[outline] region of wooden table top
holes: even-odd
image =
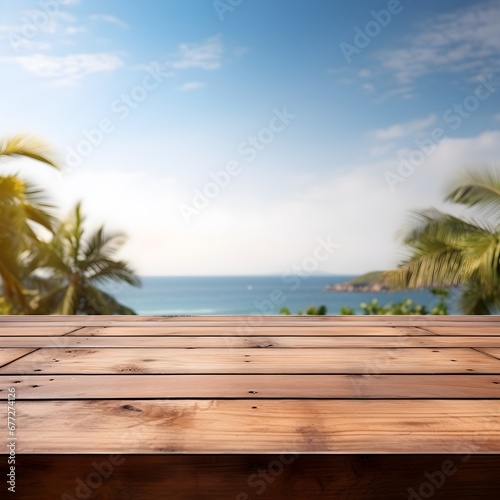
[[[8,389],[15,388],[17,453],[143,453],[147,454],[222,453],[500,453],[500,317],[431,316],[203,317],[119,317],[1,316],[0,329],[0,404],[7,405]],[[2,441],[8,441],[5,426]]]

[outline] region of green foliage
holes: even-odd
[[[318,307],[313,306],[309,306],[305,313],[307,315],[326,315],[327,313],[327,307],[324,305],[322,305]],[[291,314],[290,310],[286,307],[282,307],[280,311],[280,314],[285,315],[289,315]],[[298,315],[302,315],[304,314],[301,310],[296,314]]]
[[[418,304],[414,304],[411,299],[406,299],[398,303],[392,302],[384,306],[380,306],[377,299],[373,298],[368,304],[362,303],[360,306],[365,315],[424,315],[428,314],[426,307]]]
[[[132,310],[119,303],[111,296],[98,288],[98,285],[114,282],[124,282],[138,287],[140,283],[126,262],[112,258],[126,240],[122,234],[107,234],[102,226],[94,232],[87,235],[84,228],[85,219],[81,210],[81,205],[77,204],[71,216],[56,226],[52,240],[45,246],[36,264],[38,270],[43,270],[49,272],[51,287],[30,303],[37,313],[78,314],[136,314]]]
[[[448,315],[448,307],[446,301],[449,296],[449,291],[441,288],[434,288],[431,291],[438,301],[437,305],[433,306],[430,312],[426,306],[416,304],[410,299],[406,299],[400,302],[391,302],[385,305],[379,305],[378,299],[374,298],[367,304],[362,302],[360,305],[364,315],[425,315],[429,314],[438,315]],[[343,306],[340,312],[343,315],[353,315],[357,313],[351,307]]]
[[[342,306],[340,310],[340,314],[343,315],[354,315],[356,314],[354,310],[351,308],[347,306]]]
[[[500,310],[500,170],[487,166],[482,166],[466,170],[449,191],[446,201],[462,205],[469,209],[469,216],[462,218],[445,213],[432,208],[412,214],[416,221],[404,237],[404,242],[409,250],[409,258],[403,262],[398,269],[388,273],[391,283],[400,288],[415,288],[435,286],[459,286],[463,289],[459,304],[464,314],[490,314]]]
[[[435,296],[438,301],[438,304],[434,306],[431,310],[431,315],[448,315],[449,313],[448,306],[446,302],[450,294],[449,290],[442,288],[432,288],[431,293]]]
[[[0,275],[1,283],[0,314],[136,314],[131,309],[117,302],[114,298],[99,287],[110,282],[124,282],[139,286],[139,282],[126,262],[114,259],[114,255],[125,240],[122,234],[107,234],[102,227],[88,236],[84,229],[84,218],[78,204],[70,220],[58,221],[53,214],[54,207],[46,201],[43,192],[16,175],[8,174],[2,175],[0,170]],[[26,157],[58,169],[51,158],[47,146],[32,137],[17,136],[0,143],[0,159]],[[41,228],[52,238],[48,241],[39,239]]]
[[[11,303],[10,303],[2,297],[0,297],[0,315],[16,314],[16,312],[13,307]]]
[[[23,265],[38,245],[38,239],[36,230],[42,227],[50,231],[54,220],[51,213],[52,207],[44,198],[43,193],[17,175],[4,173],[0,170],[0,276],[2,283],[2,295],[9,304],[10,311],[23,312],[30,312],[26,297],[29,292],[22,281]],[[25,136],[16,136],[8,140],[0,141],[0,168],[2,161],[9,158],[26,157],[56,168],[57,167],[48,154],[48,147],[39,140]]]

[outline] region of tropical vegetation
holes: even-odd
[[[55,215],[55,208],[41,189],[26,181],[19,175],[2,168],[8,158],[27,157],[52,168],[58,168],[47,145],[36,139],[26,136],[17,136],[3,141],[0,145],[0,273],[1,285],[0,314],[134,314],[133,310],[117,302],[102,286],[111,283],[126,283],[136,286],[141,284],[126,262],[116,259],[115,254],[126,239],[122,234],[107,233],[103,226],[87,235],[85,231],[81,205],[77,204],[72,214],[67,220],[59,221]]]
[[[459,307],[466,314],[490,314],[500,310],[500,171],[487,165],[466,169],[448,191],[446,201],[465,209],[465,214],[460,216],[440,211],[433,208],[413,213],[414,222],[404,237],[404,242],[409,254],[407,258],[398,269],[388,273],[387,277],[396,287],[409,289],[433,286],[446,287],[460,287]]]
[[[391,302],[385,305],[380,305],[378,299],[374,298],[367,304],[361,302],[360,307],[364,315],[426,315],[430,314],[435,315],[447,315],[449,311],[446,300],[449,296],[449,290],[438,288],[433,288],[431,291],[437,300],[437,303],[430,308],[420,304],[416,304],[410,299],[406,299],[400,302]],[[340,312],[343,315],[353,315],[357,313],[351,307],[343,306]]]
[[[0,142],[0,314],[134,314],[133,310],[118,302],[105,288],[107,284],[139,286],[140,282],[128,264],[115,256],[126,240],[123,234],[109,232],[102,226],[93,232],[88,231],[81,205],[77,203],[68,219],[61,220],[56,217],[56,209],[42,190],[7,168],[9,160],[24,157],[35,161],[39,168],[59,169],[47,144],[28,136],[16,136]],[[403,242],[408,255],[397,269],[369,274],[344,285],[354,287],[382,284],[386,289],[408,289],[431,288],[438,301],[431,309],[409,299],[381,306],[376,299],[360,306],[364,314],[447,314],[449,289],[454,288],[460,291],[459,306],[464,314],[491,314],[500,311],[500,171],[488,165],[466,169],[449,189],[445,201],[454,207],[451,212],[430,208],[412,213],[412,225],[404,232]],[[299,315],[326,315],[328,308],[311,306]],[[354,310],[344,307],[341,314],[355,314]],[[290,314],[290,309],[283,307],[280,314]]]
[[[327,313],[327,307],[324,305],[318,306],[320,307],[310,306],[305,311],[305,315],[326,315]],[[282,307],[280,311],[280,314],[285,315],[291,315],[291,314],[290,310],[286,307]],[[304,313],[302,311],[298,311],[296,315],[303,315]]]

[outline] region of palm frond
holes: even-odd
[[[104,227],[101,227],[93,233],[87,240],[83,253],[85,256],[85,263],[89,264],[96,260],[103,258],[110,258],[115,254],[126,241],[125,235],[121,233],[105,233]]]
[[[498,218],[500,214],[500,169],[487,165],[482,165],[467,168],[459,179],[451,189],[446,199],[448,201],[465,205],[477,208],[478,212],[488,216],[494,216]]]
[[[434,208],[418,211],[410,211],[409,218],[412,223],[409,229],[405,229],[404,238],[405,243],[411,243],[422,238],[446,242],[447,244],[461,246],[464,244],[464,240],[474,233],[484,234],[486,232],[490,232],[494,228],[487,226],[486,227],[479,221],[473,220],[469,221],[440,211]]]
[[[394,288],[411,288],[434,287],[454,286],[465,283],[469,279],[471,271],[465,266],[462,252],[458,250],[454,250],[442,245],[443,246],[431,248],[427,251],[420,250],[420,254],[413,257],[396,269],[386,273],[386,281]]]
[[[120,303],[113,297],[109,294],[93,286],[89,285],[85,298],[87,309],[90,314],[109,315],[134,315],[137,313],[130,308]]]
[[[34,137],[26,135],[17,135],[0,142],[0,158],[3,156],[19,157],[20,156],[30,158],[58,169],[60,168],[52,157],[52,156],[49,146],[42,141]]]
[[[464,314],[487,315],[498,312],[500,307],[500,289],[489,288],[484,286],[477,280],[471,280],[464,290],[463,290],[458,303],[461,310]]]
[[[108,259],[100,259],[100,260],[92,263],[89,267],[89,271],[88,280],[94,282],[99,283],[103,283],[111,281],[123,281],[133,286],[142,286],[140,281],[128,264],[123,261],[116,261]]]

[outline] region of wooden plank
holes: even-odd
[[[490,356],[495,358],[500,359],[500,348],[478,348],[477,350]]]
[[[37,499],[59,499],[86,498],[93,500],[101,499],[152,500],[170,498],[177,500],[274,500],[278,499],[297,500],[324,500],[411,499],[428,498],[460,500],[497,500],[500,487],[500,455],[445,454],[435,455],[287,455],[274,454],[230,455],[212,455],[209,460],[205,455],[133,455],[115,456],[95,455],[18,455],[16,459],[18,466],[16,471],[17,481],[15,499],[33,500],[35,491]],[[2,459],[0,466],[2,477],[6,477],[7,461]]]
[[[0,345],[4,347],[63,348],[114,348],[124,347],[133,348],[280,348],[308,348],[363,347],[367,348],[376,347],[385,347],[389,348],[398,347],[438,347],[442,348],[455,347],[500,347],[500,336],[458,336],[454,337],[433,335],[423,336],[291,336],[256,336],[250,337],[232,336],[183,336],[179,335],[155,336],[79,336],[75,335],[59,337],[0,337]]]
[[[79,328],[75,326],[41,326],[34,324],[30,326],[5,326],[0,323],[0,336],[10,336],[14,337],[25,336],[53,336],[64,335],[70,332],[73,332]]]
[[[190,316],[140,316],[101,315],[77,316],[53,315],[35,315],[13,316],[4,315],[0,317],[0,323],[38,323],[71,322],[81,324],[99,324],[103,322],[119,324],[165,323],[194,324],[220,323],[237,324],[247,321],[259,323],[270,322],[289,323],[306,322],[324,323],[337,322],[367,322],[380,321],[387,322],[395,320],[408,322],[407,317],[386,315],[382,316],[352,316],[330,315],[320,316],[292,315],[288,316],[280,315],[264,315],[255,314],[251,315],[228,315]],[[462,316],[453,316],[457,322]],[[413,316],[418,320],[424,316]]]
[[[421,321],[437,323],[460,322],[470,322],[474,323],[498,321],[500,316],[490,315],[387,315],[380,316],[368,315],[358,315],[354,316],[344,315],[332,315],[318,316],[296,315],[285,316],[281,315],[250,315],[211,315],[199,316],[159,315],[155,316],[139,315],[134,316],[116,315],[86,315],[78,316],[56,315],[0,315],[0,323],[19,322],[39,322],[74,321],[80,324],[105,321],[125,323],[156,322],[172,321],[179,322],[196,322],[217,321],[232,322],[245,320],[249,318],[260,318],[271,321],[276,320],[294,322],[301,321],[312,322],[327,322],[336,321],[349,322],[353,321],[360,322],[384,321],[417,322]]]
[[[37,324],[43,324],[47,326],[58,326],[62,324],[66,326],[111,326],[115,325],[128,326],[148,326],[152,324],[162,324],[170,326],[235,326],[239,327],[280,326],[290,326],[304,324],[328,325],[373,326],[381,325],[390,326],[425,326],[438,324],[442,326],[466,326],[470,323],[479,326],[499,327],[500,316],[365,316],[270,316],[248,315],[246,316],[206,316],[200,317],[158,316],[154,317],[142,316],[11,316],[0,318],[0,325],[11,326]]]
[[[374,399],[423,399],[427,398],[474,399],[500,398],[500,375],[314,375],[127,375],[104,375],[98,376],[86,375],[14,376],[2,375],[0,379],[0,399],[7,399],[7,387],[16,387],[18,399],[56,400],[67,399],[183,398],[222,399],[226,398],[249,399],[275,398],[286,399],[324,399],[331,398]]]
[[[329,400],[325,401],[269,400],[252,401],[232,400],[115,400],[95,401],[19,401],[17,423],[23,437],[17,443],[17,453],[286,453],[467,453],[472,449],[477,453],[500,453],[500,400],[482,400]]]
[[[469,326],[439,326],[431,325],[425,328],[429,331],[438,335],[447,335],[452,336],[467,335],[469,336],[474,335],[478,335],[482,336],[489,335],[496,336],[500,335],[500,322],[498,325],[492,326],[471,325]]]
[[[4,366],[29,353],[33,351],[33,349],[8,348],[4,349],[2,348],[0,351],[0,366]]]
[[[179,326],[171,327],[165,326],[131,327],[114,326],[110,327],[86,327],[69,335],[84,335],[93,336],[97,335],[108,336],[152,336],[157,335],[161,336],[170,335],[195,336],[208,335],[223,336],[261,336],[265,335],[274,336],[301,336],[305,335],[316,336],[330,336],[334,335],[343,336],[377,336],[432,335],[431,333],[412,327],[389,327],[381,326],[375,327],[311,325],[306,325],[296,326],[269,326],[245,328],[240,328],[233,326],[193,326],[183,327]]]
[[[428,348],[385,349],[349,348],[316,349],[310,348],[306,352],[295,349],[160,349],[153,351],[144,348],[130,349],[123,348],[93,349],[75,348],[71,349],[40,349],[0,370],[0,374],[138,374],[173,374],[232,373],[251,374],[322,373],[326,374],[373,373],[389,374],[406,373],[500,373],[500,361],[488,355],[469,348],[432,349]]]

